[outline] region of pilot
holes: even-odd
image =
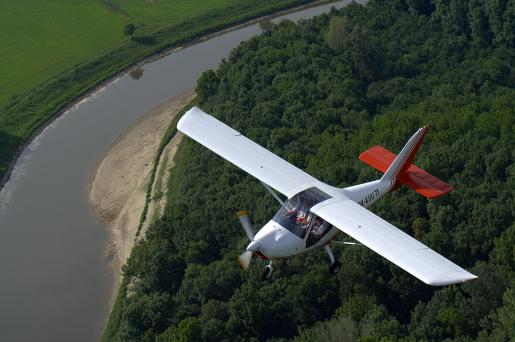
[[[297,225],[307,226],[309,223],[311,219],[312,215],[309,211],[313,205],[313,201],[305,196],[302,201],[301,205],[299,207],[296,211],[295,221]]]

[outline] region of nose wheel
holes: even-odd
[[[338,273],[341,267],[341,263],[337,261],[333,263],[332,263],[329,268],[329,273],[334,275],[334,274]]]
[[[270,264],[266,266],[262,275],[262,279],[263,281],[267,281],[271,279],[274,269],[272,265],[272,262],[270,262]]]

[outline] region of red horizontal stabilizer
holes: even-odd
[[[452,186],[444,182],[427,172],[413,164],[410,164],[406,171],[402,171],[397,177],[397,181],[402,183],[429,199],[434,199],[443,196],[452,190]],[[363,152],[359,157],[360,160],[384,173],[395,159],[397,155],[379,145],[376,145]]]
[[[379,145],[377,145],[372,147],[360,154],[359,159],[365,163],[375,168],[384,174],[388,168],[394,161],[397,155],[390,151]]]

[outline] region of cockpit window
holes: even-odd
[[[284,204],[274,217],[274,221],[275,221],[285,228],[299,237],[303,239],[310,225],[313,215],[310,211],[312,207],[318,203],[331,198],[331,197],[316,187],[312,187],[301,192],[294,196],[286,202]]]

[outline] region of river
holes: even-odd
[[[111,262],[107,253],[108,236],[105,225],[96,218],[88,201],[88,187],[90,173],[110,145],[120,134],[143,114],[166,100],[192,88],[203,71],[215,67],[241,42],[261,32],[260,26],[256,24],[236,29],[169,54],[142,66],[143,74],[137,80],[128,74],[120,77],[92,95],[81,101],[44,129],[21,154],[16,163],[10,179],[0,192],[0,341],[96,341],[100,338],[108,312],[113,280]],[[283,19],[298,20],[326,12],[332,7],[342,7],[350,1],[339,1],[287,14],[273,19],[275,23]]]

